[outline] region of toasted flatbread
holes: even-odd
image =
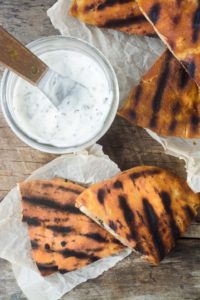
[[[185,138],[200,138],[200,96],[198,86],[190,77],[185,70],[168,49],[158,60],[142,79],[138,86],[134,87],[128,98],[128,99],[120,109],[118,113],[121,116],[125,118],[133,124],[144,128],[148,128],[163,136],[175,136]]]
[[[155,30],[163,41],[182,64],[185,68],[189,74],[196,82],[199,87],[200,85],[200,2],[197,0],[186,0],[182,1],[172,0],[137,0],[138,3],[141,10],[153,26]]]
[[[94,185],[84,191],[76,200],[76,205],[82,211],[97,222],[102,225],[125,245],[135,250],[141,254],[145,260],[155,265],[159,263],[170,251],[175,245],[176,240],[184,233],[194,217],[200,204],[199,196],[193,193],[185,181],[168,171],[157,167],[146,166],[142,166],[128,170],[109,180]]]
[[[59,179],[53,181],[41,180],[19,183],[19,189],[21,194],[23,210],[23,221],[28,224],[28,231],[32,249],[32,256],[37,265],[39,270],[43,276],[49,275],[57,271],[64,273],[79,269],[91,263],[100,259],[122,251],[123,246],[106,231],[82,213],[75,206],[75,199],[85,188],[75,184]]]
[[[82,22],[100,27],[110,28],[114,29],[131,34],[146,35],[150,36],[157,37],[157,35],[153,29],[153,28],[142,14],[139,9],[137,3],[133,0],[73,0],[69,13],[73,16],[77,18]]]

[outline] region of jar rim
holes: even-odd
[[[50,52],[49,47],[45,51],[41,51],[42,47],[48,44],[48,43],[52,44],[52,47],[56,47],[54,41],[66,41],[68,44],[73,43],[78,47],[79,46],[86,47],[90,56],[98,58],[103,64],[99,66],[103,69],[104,64],[106,71],[112,86],[113,97],[109,112],[103,125],[101,130],[91,139],[81,145],[76,146],[72,147],[59,147],[42,143],[32,138],[20,128],[17,123],[12,116],[11,112],[8,106],[8,100],[10,87],[12,84],[12,80],[17,77],[10,71],[6,69],[3,74],[1,85],[1,105],[4,116],[8,124],[17,137],[21,139],[26,144],[33,148],[47,153],[60,154],[77,152],[87,148],[95,144],[108,130],[112,124],[116,115],[119,104],[119,88],[117,78],[114,70],[111,64],[101,51],[92,45],[78,38],[58,35],[54,35],[56,36],[43,37],[29,43],[27,46],[30,49],[38,55],[46,52]],[[52,50],[53,52],[56,48]]]

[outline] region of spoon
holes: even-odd
[[[10,70],[14,72],[18,75],[38,88],[46,95],[56,108],[66,99],[75,100],[79,99],[83,97],[85,98],[90,96],[88,89],[80,83],[71,79],[67,76],[63,76],[57,73],[53,70],[49,68],[46,64],[35,55],[27,48],[23,45],[10,34],[0,25],[0,63]]]

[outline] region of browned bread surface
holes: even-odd
[[[200,204],[199,196],[192,191],[184,180],[180,178],[168,171],[157,167],[145,166],[140,166],[121,173],[113,178],[94,185],[84,191],[76,200],[76,205],[105,226],[112,230],[114,235],[118,237],[125,245],[135,250],[141,254],[143,258],[153,264],[158,264],[170,251],[175,245],[177,239],[184,234],[195,215]]]
[[[64,273],[79,269],[91,263],[100,259],[122,251],[123,246],[106,231],[82,213],[75,206],[75,200],[80,193],[83,192],[84,188],[76,184],[59,179],[55,180],[40,180],[23,182],[19,184],[22,201],[23,211],[23,221],[28,224],[28,231],[32,249],[32,256],[38,267],[42,275],[49,275],[57,271]]]
[[[142,14],[137,4],[134,0],[73,0],[71,6],[69,14],[78,18],[82,22],[100,27],[111,28],[130,34],[146,35],[151,36],[157,36],[154,31],[152,26],[145,18]]]
[[[190,75],[196,82],[199,87],[200,85],[200,2],[197,0],[186,0],[182,1],[172,0],[136,0],[141,10],[154,27],[154,28],[160,37],[182,64]]]
[[[200,99],[198,86],[190,77],[175,57],[167,50],[152,67],[142,79],[138,86],[134,87],[127,100],[121,108],[118,113],[133,124],[144,128],[148,128],[163,136],[175,136],[185,138],[195,138],[200,137]]]

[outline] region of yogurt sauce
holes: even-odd
[[[113,95],[112,95],[106,75],[97,62],[85,54],[79,52],[68,50],[57,50],[40,55],[40,58],[49,66],[57,72],[64,76],[68,76],[84,85],[89,90],[91,97],[84,99],[77,99],[76,101],[68,99],[64,101],[58,110],[41,91],[24,80],[20,78],[17,81],[13,94],[13,106],[15,118],[20,127],[27,135],[41,143],[48,144],[59,147],[75,147],[91,140],[101,131],[111,108]]]

